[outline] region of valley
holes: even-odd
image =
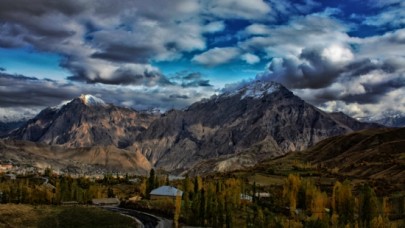
[[[405,128],[387,128],[379,124],[361,122],[342,113],[327,113],[305,102],[278,83],[257,81],[231,93],[227,92],[195,103],[183,110],[170,110],[164,113],[153,113],[114,106],[90,95],[83,95],[59,106],[47,108],[17,129],[12,131],[0,140],[0,158],[2,170],[0,188],[2,203],[39,203],[59,207],[71,202],[82,205],[90,205],[93,200],[110,198],[118,201],[123,210],[135,210],[154,214],[178,225],[244,227],[284,227],[292,225],[296,227],[322,227],[346,225],[389,224],[394,227],[401,227],[405,218],[403,209],[405,192]],[[177,200],[157,199],[150,198],[150,191],[160,186],[175,186],[185,194]],[[369,203],[374,203],[375,210],[362,208]],[[335,204],[341,204],[349,210],[349,214]],[[337,197],[338,191],[345,191],[347,195]],[[46,179],[46,183],[38,182],[39,179]]]

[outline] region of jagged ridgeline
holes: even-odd
[[[47,108],[21,127],[8,135],[8,139],[26,140],[51,145],[58,145],[68,149],[102,146],[111,146],[144,156],[151,165],[169,171],[182,172],[194,167],[199,167],[213,171],[224,171],[253,165],[266,158],[281,156],[290,151],[302,150],[328,137],[345,134],[357,130],[380,126],[375,124],[362,123],[343,114],[333,115],[322,111],[304,101],[283,86],[277,83],[256,81],[237,90],[220,94],[193,104],[184,110],[171,110],[161,115],[139,111],[107,104],[99,98],[89,95],[84,95],[58,107]],[[108,156],[115,156],[112,152]]]

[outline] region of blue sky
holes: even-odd
[[[399,0],[339,1],[298,0],[294,1],[260,0],[190,0],[144,1],[140,0],[98,1],[39,0],[34,3],[27,0],[3,0],[0,4],[0,118],[18,113],[28,113],[32,115],[42,108],[54,105],[84,93],[95,94],[108,102],[140,109],[157,108],[164,110],[171,108],[183,108],[194,102],[218,92],[229,84],[241,85],[252,80],[265,80],[279,82],[307,101],[327,111],[342,111],[355,117],[376,116],[382,111],[392,113],[404,113],[405,53],[405,3]],[[10,82],[15,88],[9,88]]]

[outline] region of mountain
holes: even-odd
[[[136,137],[147,128],[152,121],[158,117],[158,116],[108,104],[99,98],[89,95],[83,95],[65,104],[55,107],[51,107],[44,110],[17,130],[14,131],[7,137],[15,140],[25,140],[53,145],[62,145],[67,148],[73,148],[99,146],[108,146],[112,145],[119,148],[124,148],[132,144]]]
[[[372,122],[380,124],[389,127],[405,127],[405,114],[398,111],[383,111],[380,115],[360,118],[361,121],[368,122]]]
[[[256,81],[237,90],[220,94],[193,104],[184,110],[170,110],[162,115],[136,111],[131,109],[113,106],[94,96],[84,95],[60,106],[47,108],[21,127],[7,136],[8,140],[25,140],[50,145],[57,145],[65,148],[63,154],[70,154],[83,163],[88,162],[87,155],[80,157],[77,153],[91,154],[91,148],[103,148],[110,157],[124,163],[133,156],[145,157],[152,166],[179,173],[192,168],[198,172],[205,170],[227,171],[233,169],[253,166],[259,161],[284,155],[290,151],[301,151],[328,137],[346,134],[358,130],[381,126],[376,124],[362,123],[341,113],[330,114],[322,111],[304,101],[283,86],[277,83]],[[122,154],[118,158],[114,158],[115,153]]]
[[[375,122],[389,127],[405,127],[405,116],[403,115],[398,115],[396,116],[392,116],[386,117],[379,119],[375,120]]]
[[[150,126],[136,138],[134,146],[139,152],[145,155],[154,166],[170,171],[182,172],[194,167],[207,168],[211,170],[226,171],[231,169],[253,165],[259,161],[264,159],[283,155],[290,151],[301,151],[323,139],[333,136],[346,134],[361,129],[381,126],[374,124],[363,123],[341,114],[334,115],[326,113],[307,103],[279,84],[272,82],[258,82],[247,85],[234,92],[227,92],[193,104],[185,111],[173,110],[152,122]]]
[[[20,121],[4,122],[0,121],[0,137],[7,135],[13,130],[14,130],[22,126],[26,121],[22,120]]]

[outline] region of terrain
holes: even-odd
[[[102,175],[106,173],[118,172],[123,173],[132,173],[145,175],[151,168],[149,161],[141,154],[133,150],[120,149],[113,146],[98,146],[68,149],[57,145],[52,146],[45,144],[26,141],[14,140],[0,140],[0,161],[10,162],[14,164],[13,171],[21,174],[44,170],[50,167],[60,174],[65,173],[73,174]]]
[[[306,150],[300,152],[290,153],[278,158],[265,160],[250,168],[238,170],[228,173],[229,174],[248,178],[251,183],[255,182],[259,185],[282,185],[285,179],[289,174],[294,173],[312,179],[319,185],[327,188],[331,188],[336,180],[344,181],[346,179],[351,180],[354,186],[359,186],[364,183],[368,183],[372,184],[379,195],[388,195],[388,193],[402,192],[404,195],[405,183],[405,128],[387,128],[383,129],[378,129],[364,130],[340,136],[332,137],[321,141],[314,146]]]

